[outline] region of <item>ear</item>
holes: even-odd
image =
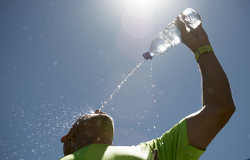
[[[62,143],[65,143],[68,135],[66,135],[62,137],[61,140]]]

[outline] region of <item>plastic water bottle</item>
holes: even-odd
[[[177,21],[175,20],[168,24],[166,28],[159,33],[154,39],[151,44],[149,51],[143,54],[143,56],[146,60],[151,59],[156,55],[160,55],[165,53],[169,51],[172,47],[180,43],[181,41],[181,34],[178,28],[175,23]],[[192,27],[194,29],[198,27],[201,23],[201,18],[199,14],[194,10],[192,8],[188,8],[184,10],[182,14],[185,16],[185,21],[181,20],[185,23],[186,29],[189,33],[190,29],[188,26]],[[185,22],[186,20],[186,24]]]

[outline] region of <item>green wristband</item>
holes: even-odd
[[[212,45],[205,45],[207,46],[203,46],[199,48],[198,48],[195,54],[196,61],[198,62],[200,56],[204,54],[204,53],[208,53],[213,51],[212,47],[210,46]]]

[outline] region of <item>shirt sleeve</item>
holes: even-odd
[[[159,160],[198,160],[200,157],[204,152],[204,150],[201,150],[190,145],[189,145],[187,133],[186,119],[183,119],[172,128],[168,131],[164,133],[161,137],[154,139],[148,142],[145,143],[150,146],[153,150],[156,149],[158,150],[158,156]]]

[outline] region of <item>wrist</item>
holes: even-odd
[[[204,54],[208,53],[212,54],[209,52],[213,52],[213,47],[212,49],[211,45],[205,45],[201,47],[197,49],[197,50],[194,55],[195,55],[195,58],[197,62],[199,61],[199,57],[203,55]]]
[[[194,54],[195,54],[198,49],[203,46],[211,45],[209,41],[210,40],[199,40],[198,43],[197,43],[191,47],[190,48]]]

